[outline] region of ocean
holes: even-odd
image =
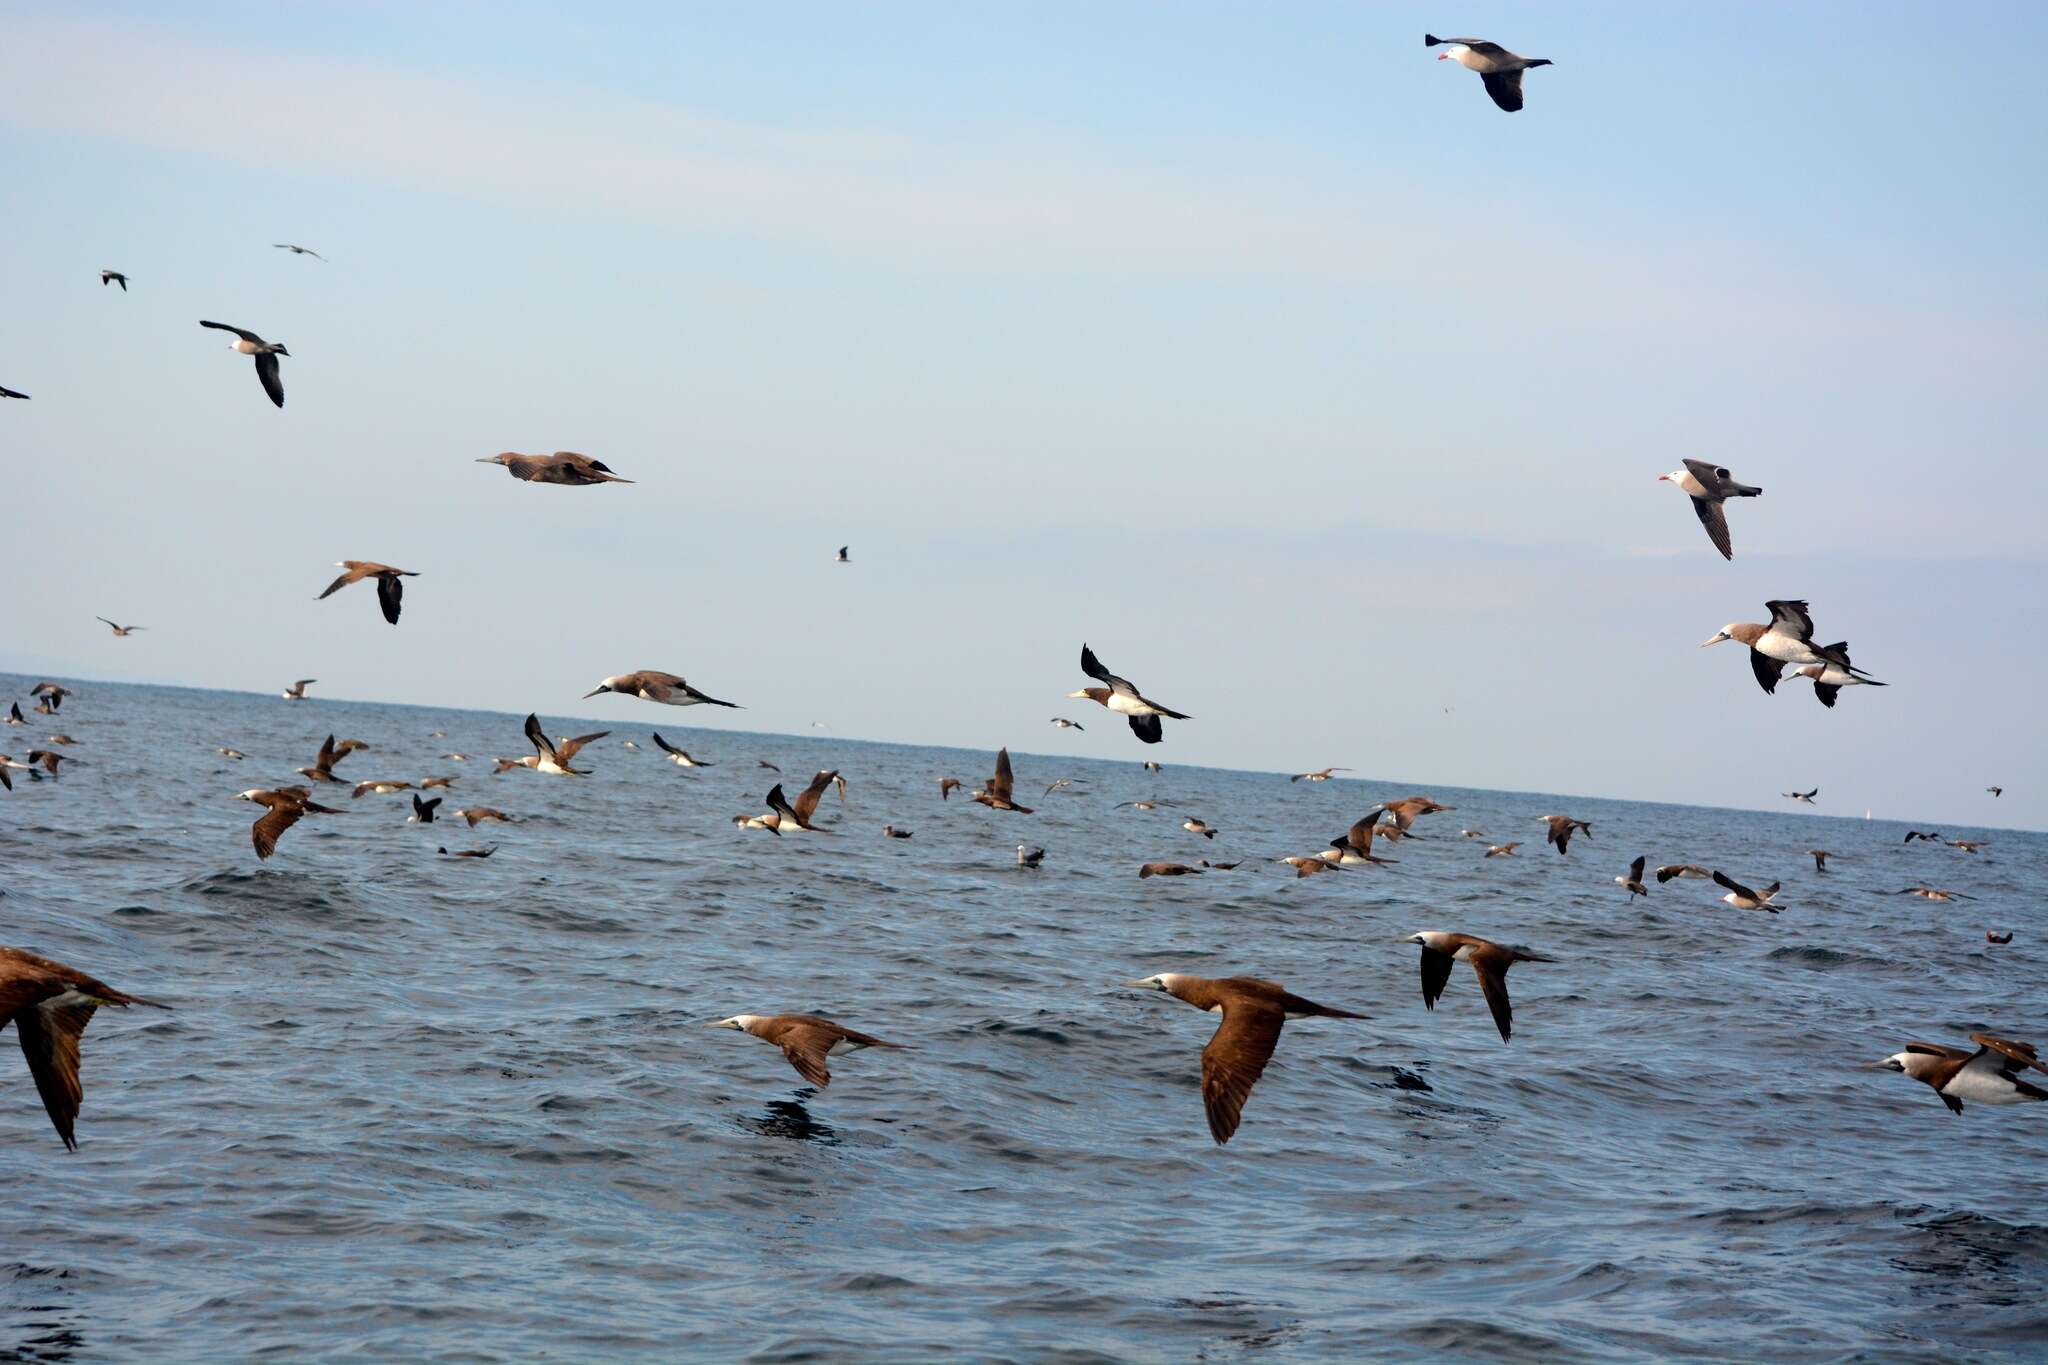
[[[1981,854],[1916,841],[1890,822],[1435,787],[1418,775],[1293,784],[1283,775],[1177,767],[1171,742],[1115,763],[1057,758],[1050,728],[1011,736],[1024,817],[938,797],[939,777],[985,778],[993,753],[692,729],[693,713],[621,701],[584,780],[491,770],[489,756],[531,752],[513,715],[81,682],[60,713],[0,734],[16,758],[55,731],[76,737],[64,775],[0,792],[0,942],[35,949],[174,1009],[100,1010],[85,1038],[78,1152],[59,1144],[13,1045],[0,1052],[0,1360],[408,1359],[1111,1360],[2040,1359],[2048,1342],[2048,1105],[1947,1111],[1923,1084],[1865,1066],[1915,1039],[1955,1043],[1980,1030],[2048,1045],[2047,836],[1996,830]],[[1261,976],[1368,1018],[1291,1022],[1228,1147],[1209,1141],[1197,1078],[1214,1017],[1120,983],[1162,971]],[[304,819],[259,863],[239,790],[290,783],[329,732],[369,743],[336,770],[346,779],[458,777],[443,806],[499,806],[516,825],[408,824],[409,797],[336,794],[347,815]],[[1503,1045],[1468,969],[1425,1011],[1410,932],[1465,930],[1556,958],[1514,968],[1515,1038]],[[738,1013],[815,1012],[912,1048],[834,1057],[831,1087],[814,1093],[768,1044],[706,1023]],[[1454,806],[1384,853],[1398,865],[1297,880],[1276,858],[1321,847],[1377,801],[1420,792]],[[1779,916],[1726,909],[1711,883],[1678,879],[1633,902],[1613,880],[1637,854],[1784,884]],[[820,767],[843,771],[812,835],[736,830],[729,817],[765,810],[766,759],[795,792]],[[1238,869],[1141,882],[1140,862],[1207,858]],[[1592,821],[1564,858],[1542,843],[1546,813]],[[652,748],[653,729],[717,766],[683,771]],[[1890,893],[1914,884],[1975,896],[1943,905]],[[1048,850],[1037,872],[1015,865],[1019,841]],[[1210,842],[1179,828],[1192,814],[1222,831]]]

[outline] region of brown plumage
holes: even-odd
[[[337,565],[344,570],[315,600],[322,600],[344,587],[371,577],[376,579],[379,605],[386,620],[395,626],[399,621],[402,599],[402,576],[418,576],[414,571],[406,571],[371,561],[342,561]]]
[[[1903,1051],[1874,1065],[1898,1070],[1932,1087],[1953,1115],[1961,1115],[1965,1098],[1992,1104],[2048,1101],[2048,1091],[2026,1077],[2028,1071],[2048,1074],[2033,1045],[1978,1032],[1969,1036],[1977,1051],[1920,1042],[1909,1042]]]
[[[1177,863],[1154,862],[1141,865],[1139,873],[1140,879],[1165,876],[1200,875],[1203,869]]]
[[[457,778],[446,776],[437,776],[423,779],[419,784],[421,790],[446,789],[451,788]]]
[[[1515,856],[1519,845],[1518,841],[1488,847],[1484,855],[1485,859],[1500,856]]]
[[[780,820],[777,833],[781,826],[791,826],[808,831],[825,833],[812,823],[812,817],[826,787],[832,784],[838,776],[835,770],[822,770],[815,774],[809,785],[791,802],[786,798],[781,783],[774,784],[766,798],[766,803]]]
[[[1512,1011],[1504,979],[1512,964],[1523,961],[1549,962],[1554,960],[1519,948],[1502,945],[1464,933],[1417,932],[1407,940],[1422,945],[1420,964],[1422,991],[1426,1007],[1432,1010],[1448,981],[1453,963],[1464,960],[1473,967],[1503,1042],[1511,1041]]]
[[[1451,811],[1456,808],[1438,803],[1432,798],[1418,795],[1393,802],[1383,803],[1377,808],[1391,816],[1396,827],[1404,833],[1410,830],[1415,820],[1422,815]]]
[[[762,1016],[741,1014],[709,1025],[746,1032],[780,1048],[793,1068],[807,1082],[823,1090],[831,1081],[826,1059],[833,1055],[869,1048],[904,1050],[905,1046],[850,1029],[821,1017],[797,1014]]]
[[[1067,694],[1070,699],[1089,699],[1126,718],[1132,731],[1143,743],[1156,744],[1164,738],[1161,718],[1188,719],[1192,718],[1144,698],[1132,683],[1109,672],[1085,643],[1082,647],[1080,665],[1084,674],[1108,685],[1083,689]]]
[[[1622,885],[1632,897],[1639,895],[1647,897],[1647,890],[1643,883],[1643,875],[1647,859],[1639,855],[1632,863],[1626,877],[1616,877],[1616,882]]]
[[[1034,810],[1017,805],[1013,801],[1014,777],[1007,749],[1005,746],[997,755],[994,773],[981,788],[971,793],[971,799],[990,808],[1024,814],[1032,814]]]
[[[1814,858],[1817,873],[1826,874],[1826,861],[1831,855],[1827,850],[1808,850],[1809,854]]]
[[[452,853],[444,847],[437,847],[437,853],[444,856],[449,856],[461,859],[482,859],[491,857],[497,850],[497,846],[489,846],[481,849],[456,851]]]
[[[940,779],[939,786],[942,800],[949,799],[951,790],[965,787],[965,785],[961,780],[948,777]]]
[[[316,757],[314,765],[295,770],[301,775],[315,781],[341,784],[343,780],[335,776],[332,771],[334,765],[355,751],[369,747],[357,740],[347,740],[337,745],[334,735],[330,734],[326,737]]]
[[[514,452],[503,452],[495,456],[479,458],[476,462],[503,465],[516,480],[568,486],[587,486],[611,482],[634,483],[616,475],[602,462],[575,452],[557,451],[551,455],[527,455]]]
[[[27,762],[32,766],[39,764],[53,776],[57,776],[60,764],[66,756],[53,751],[40,749],[31,749],[27,754]]]
[[[1969,900],[1975,898],[1965,894],[1944,889],[1916,886],[1898,890],[1892,894],[1910,894],[1930,901],[1943,902],[1954,900]]]
[[[1212,1137],[1218,1145],[1227,1143],[1238,1128],[1244,1103],[1270,1060],[1287,1019],[1310,1017],[1365,1018],[1362,1014],[1325,1006],[1292,994],[1278,983],[1251,977],[1212,979],[1168,972],[1126,984],[1166,993],[1196,1008],[1222,1015],[1220,1024],[1202,1054],[1202,1094]]]
[[[486,807],[472,807],[455,810],[453,816],[465,819],[471,828],[484,821],[512,822],[512,817],[498,809]]]
[[[584,695],[585,699],[607,693],[625,695],[660,704],[683,706],[706,704],[734,709],[742,709],[736,704],[714,698],[693,687],[681,676],[657,670],[638,670],[627,674],[609,677]]]
[[[609,731],[596,732],[573,738],[563,739],[559,744],[550,740],[541,727],[535,714],[530,713],[523,724],[524,733],[537,750],[533,758],[520,760],[519,766],[532,766],[539,772],[560,775],[588,776],[588,771],[573,769],[571,761],[581,748],[594,741],[608,735]]]
[[[412,789],[412,783],[394,780],[367,780],[356,783],[351,793],[351,799],[358,799],[367,792],[373,792],[379,794],[393,794],[399,791]]]
[[[1340,863],[1313,856],[1290,856],[1278,860],[1294,867],[1297,879],[1314,876],[1324,872],[1340,870]]]
[[[310,789],[300,786],[292,786],[272,790],[254,789],[241,793],[234,799],[250,801],[264,806],[267,812],[255,821],[251,828],[252,843],[259,859],[267,859],[274,853],[279,836],[307,814],[341,814],[341,811],[312,802]]]
[[[1556,846],[1561,856],[1567,854],[1568,844],[1575,829],[1584,831],[1589,839],[1591,830],[1590,822],[1575,820],[1567,816],[1551,815],[1540,817],[1548,824],[1547,842]]]
[[[1339,861],[1359,861],[1375,865],[1386,865],[1396,861],[1377,857],[1371,853],[1372,842],[1383,830],[1378,823],[1379,813],[1377,807],[1351,826],[1346,833],[1330,841],[1328,847],[1339,851]]]
[[[1949,846],[1957,848],[1974,855],[1983,847],[1989,846],[1989,841],[1979,840],[1947,840]]]
[[[19,948],[0,947],[0,1030],[12,1023],[34,1082],[54,1128],[67,1149],[76,1150],[74,1126],[83,1095],[80,1073],[80,1040],[98,1006],[145,1006],[162,1009],[168,1006],[121,992],[73,968]]]

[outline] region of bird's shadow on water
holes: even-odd
[[[741,1116],[737,1121],[740,1127],[760,1136],[818,1143],[830,1146],[839,1145],[842,1140],[831,1124],[814,1119],[804,1101],[817,1093],[814,1089],[802,1088],[795,1092],[794,1099],[768,1102],[765,1113],[759,1116]]]

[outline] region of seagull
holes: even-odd
[[[1556,846],[1561,856],[1567,854],[1568,845],[1574,829],[1583,830],[1590,839],[1590,823],[1559,815],[1548,815],[1539,818],[1545,821],[1549,827],[1545,841]]]
[[[1976,898],[1965,894],[1953,891],[1922,886],[1899,889],[1891,894],[1910,894],[1930,901],[1944,903],[1954,900],[1971,900]]]
[[[106,618],[94,617],[99,621],[110,626],[113,636],[117,638],[125,637],[136,631],[145,630],[145,627],[139,625],[121,626]]]
[[[1126,718],[1133,732],[1143,743],[1156,744],[1164,738],[1161,718],[1190,719],[1187,715],[1161,706],[1144,698],[1130,682],[1109,673],[1084,642],[1082,649],[1080,666],[1083,673],[1108,685],[1104,687],[1082,689],[1066,695],[1071,699],[1089,699]]]
[[[1197,835],[1213,840],[1218,832],[1216,828],[1209,825],[1198,817],[1191,817],[1183,823],[1182,828]]]
[[[830,1082],[827,1057],[869,1048],[901,1049],[905,1046],[855,1031],[820,1017],[805,1015],[784,1015],[764,1016],[744,1014],[713,1022],[709,1026],[743,1031],[781,1048],[789,1063],[805,1081],[823,1090]]]
[[[1200,1010],[1222,1016],[1220,1024],[1202,1054],[1202,1093],[1211,1134],[1218,1146],[1228,1142],[1239,1126],[1243,1105],[1271,1059],[1286,1021],[1310,1017],[1365,1018],[1362,1014],[1323,1005],[1295,995],[1276,982],[1250,977],[1213,979],[1168,972],[1125,983],[1129,986],[1168,994]]]
[[[15,399],[26,401],[30,399],[30,395],[0,386],[0,398]]]
[[[284,243],[273,244],[276,249],[285,249],[296,255],[307,255],[319,260],[325,261],[327,259],[314,250],[296,244]]]
[[[1822,652],[1840,661],[1803,666],[1795,670],[1795,675],[1805,677],[1814,682],[1815,697],[1824,707],[1833,708],[1840,690],[1846,686],[1861,685],[1884,686],[1889,685],[1852,672],[1846,641],[1825,647]]]
[[[1529,59],[1510,52],[1493,42],[1474,38],[1440,38],[1426,33],[1424,46],[1453,45],[1461,50],[1438,55],[1440,60],[1455,60],[1467,69],[1480,74],[1488,94],[1499,108],[1507,112],[1520,111],[1524,104],[1520,77],[1525,69],[1554,64],[1550,59]]]
[[[1499,856],[1516,856],[1516,850],[1519,846],[1519,841],[1488,847],[1484,855],[1485,859]]]
[[[1421,931],[1402,941],[1421,945],[1420,970],[1425,1007],[1432,1010],[1448,982],[1453,964],[1462,960],[1473,967],[1503,1042],[1511,1041],[1512,1009],[1505,982],[1507,972],[1517,961],[1551,962],[1555,961],[1522,948],[1498,944],[1469,934]]]
[[[675,747],[669,743],[657,732],[653,732],[652,736],[655,743],[668,757],[670,761],[683,768],[716,766],[712,763],[696,759],[685,751]]]
[[[849,547],[844,545],[838,548],[835,558],[835,562],[840,563],[850,563]]]
[[[1990,841],[1978,840],[1947,840],[1949,846],[1961,849],[1967,853],[1976,854],[1981,847],[1989,846]]]
[[[556,775],[588,775],[586,770],[577,770],[570,766],[571,761],[579,750],[590,742],[608,735],[609,731],[596,732],[571,739],[564,739],[558,744],[549,740],[534,714],[530,713],[524,723],[524,734],[535,747],[536,753],[533,757],[520,759],[520,766],[532,766],[539,772]]]
[[[1647,897],[1647,890],[1642,881],[1646,858],[1639,855],[1632,863],[1627,876],[1617,876],[1614,880],[1628,891],[1632,897],[1639,895]]]
[[[309,678],[294,681],[281,695],[286,700],[302,700],[306,697],[305,688],[319,680]]]
[[[1332,766],[1319,770],[1291,775],[1290,783],[1305,781],[1318,783],[1330,780],[1333,773],[1341,771],[1354,771],[1346,767]]]
[[[1032,810],[1013,803],[1014,777],[1007,749],[1003,747],[998,753],[994,772],[981,789],[971,792],[971,799],[992,809],[1032,815]]]
[[[1769,903],[1780,888],[1780,883],[1775,881],[1760,891],[1754,891],[1716,870],[1711,875],[1712,880],[1729,892],[1720,899],[1733,908],[1743,910],[1762,910],[1774,914],[1779,913],[1779,908]]]
[[[1050,719],[1050,723],[1059,729],[1071,729],[1085,731],[1085,727],[1079,723],[1063,717],[1055,717]]]
[[[1761,496],[1762,488],[1736,483],[1727,469],[1689,458],[1683,461],[1683,468],[1657,477],[1659,481],[1670,481],[1690,496],[1695,512],[1713,544],[1727,560],[1732,560],[1732,545],[1723,505],[1726,498]]]
[[[1768,624],[1730,623],[1702,644],[1702,648],[1733,639],[1749,646],[1751,667],[1759,685],[1768,694],[1774,692],[1786,665],[1836,665],[1860,680],[1863,675],[1848,662],[1845,642],[1816,649],[1812,642],[1815,627],[1806,602],[1797,600],[1772,600],[1764,604],[1773,617]]]
[[[273,790],[252,789],[239,794],[233,799],[249,801],[265,806],[267,812],[255,821],[251,828],[252,843],[259,858],[267,860],[275,851],[278,837],[307,814],[340,814],[344,812],[312,802],[309,789],[301,786],[291,786]]]
[[[282,408],[284,404],[284,394],[277,357],[290,354],[283,343],[269,343],[253,332],[228,324],[202,320],[199,325],[208,328],[233,332],[237,339],[228,343],[230,349],[242,354],[254,357],[257,376],[265,392],[277,407]]]
[[[584,695],[584,699],[607,693],[636,697],[651,702],[676,706],[707,704],[741,710],[736,704],[714,698],[692,687],[680,676],[655,670],[640,670],[631,673],[606,678]]]
[[[1045,848],[1020,844],[1016,848],[1016,861],[1019,866],[1035,869],[1041,865],[1046,855]]]
[[[1817,873],[1826,873],[1826,861],[1830,853],[1824,850],[1808,850],[1809,854],[1814,858]]]
[[[1805,792],[1793,791],[1780,794],[1785,798],[1806,804],[1813,804],[1819,788],[1815,788]]]
[[[1871,1066],[1899,1071],[1932,1087],[1953,1115],[1961,1115],[1964,1100],[1997,1105],[2048,1100],[2048,1089],[2026,1076],[2028,1070],[2048,1074],[2033,1045],[1976,1032],[1968,1040],[1977,1045],[1977,1051],[1918,1042],[1908,1042],[1905,1049]]]
[[[444,798],[438,797],[423,801],[418,794],[414,794],[411,799],[414,813],[408,818],[408,823],[432,823],[435,819],[437,807],[442,804]]]
[[[84,1095],[79,1066],[81,1037],[98,1007],[141,1005],[164,1010],[167,1006],[121,992],[74,968],[21,949],[0,947],[0,1029],[12,1022],[34,1083],[55,1131],[69,1151],[77,1149],[73,1126]]]
[[[617,476],[602,462],[574,452],[559,451],[549,455],[528,455],[508,451],[489,457],[481,457],[475,462],[502,465],[516,479],[529,482],[570,486],[588,486],[612,482],[631,483],[635,481]]]
[[[314,600],[322,600],[344,587],[370,577],[376,577],[378,599],[384,618],[395,626],[400,618],[403,576],[419,576],[415,573],[368,561],[339,561],[336,566],[345,570]]]
[[[118,283],[125,293],[128,289],[128,277],[122,272],[104,269],[99,272],[103,287],[110,283]]]

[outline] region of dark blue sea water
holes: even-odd
[[[59,1145],[12,1045],[0,1054],[0,1359],[713,1359],[1318,1360],[1361,1356],[1627,1360],[1670,1355],[1791,1360],[2040,1357],[2048,1340],[2048,1105],[1947,1113],[1932,1091],[1869,1063],[1914,1038],[1956,1042],[1978,1029],[2048,1044],[2047,838],[1999,831],[1981,854],[1901,840],[1901,825],[1432,787],[1423,775],[1296,785],[1277,775],[1168,768],[1016,755],[1024,817],[937,798],[939,776],[984,777],[992,754],[689,730],[690,713],[623,703],[584,780],[490,771],[486,755],[527,753],[517,716],[82,683],[59,716],[0,733],[16,757],[53,731],[76,737],[65,775],[0,793],[0,935],[176,1007],[99,1013],[86,1037],[79,1152]],[[1291,1023],[1228,1148],[1209,1142],[1196,1077],[1213,1018],[1118,983],[1160,970],[1261,975],[1370,1018]],[[259,865],[238,790],[290,781],[329,731],[370,742],[339,769],[349,778],[458,776],[444,808],[489,803],[521,817],[517,826],[407,825],[407,796],[340,798],[348,816],[304,821]],[[1406,933],[1430,927],[1524,943],[1559,960],[1515,968],[1516,1040],[1503,1046],[1465,968],[1430,1013]],[[836,1058],[830,1090],[813,1094],[769,1045],[704,1023],[737,1012],[815,1011],[917,1048]],[[1266,860],[1319,847],[1377,800],[1421,791],[1458,807],[1421,821],[1392,868],[1300,879]],[[1727,911],[1708,882],[1675,881],[1633,904],[1612,880],[1637,853],[1785,883],[1781,916]],[[740,832],[728,818],[764,809],[768,759],[794,782],[838,766],[850,787],[821,806],[829,837]],[[1250,859],[1236,872],[1140,882],[1143,860]],[[1558,811],[1594,821],[1566,859],[1543,847],[1538,816]],[[718,765],[690,772],[659,760],[650,726]],[[1520,857],[1488,860],[1461,827],[1524,843]],[[1977,896],[1944,906],[1886,893],[1920,883]],[[1013,865],[1020,839],[1049,850],[1037,874]],[[1191,812],[1223,830],[1212,844],[1178,828]],[[496,857],[456,862],[434,851],[493,845]]]

